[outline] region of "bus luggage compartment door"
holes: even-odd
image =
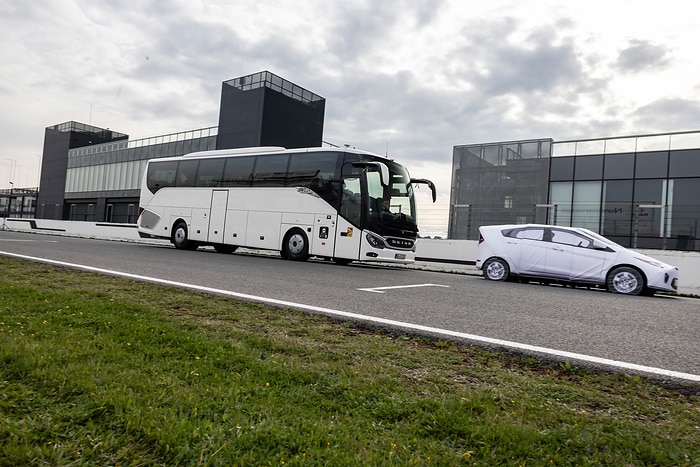
[[[334,246],[336,227],[336,215],[325,215],[316,215],[313,237],[311,241],[311,251],[313,255],[321,256],[331,258],[334,254]]]
[[[224,243],[224,230],[228,198],[228,190],[213,190],[212,192],[210,216],[209,217],[208,242],[215,243]]]

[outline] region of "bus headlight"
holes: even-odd
[[[373,247],[379,249],[383,249],[385,248],[385,244],[383,239],[371,233],[367,233],[366,238],[369,244]]]

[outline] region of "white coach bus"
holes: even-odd
[[[415,243],[418,232],[413,184],[428,183],[435,202],[435,186],[428,180],[411,178],[403,166],[382,156],[358,150],[328,148],[286,149],[278,146],[198,152],[178,157],[153,159],[148,162],[141,188],[138,229],[141,236],[168,239],[179,249],[193,249],[206,245],[213,246],[218,252],[229,253],[240,247],[280,251],[282,258],[304,261],[311,256],[332,259],[344,265],[352,261],[412,262],[415,258]]]

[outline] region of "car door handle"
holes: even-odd
[[[563,252],[564,250],[563,248],[557,247],[553,247],[552,250],[557,251]]]

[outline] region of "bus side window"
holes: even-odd
[[[148,166],[147,186],[150,192],[154,193],[161,188],[175,186],[175,176],[178,164],[177,162],[150,162]]]
[[[253,168],[255,160],[254,156],[250,157],[237,157],[229,158],[226,162],[221,186],[250,186],[251,184]]]
[[[175,182],[177,187],[191,187],[195,186],[195,178],[197,170],[198,165],[198,161],[194,160],[195,161],[181,161],[178,166],[178,169]]]
[[[254,186],[281,187],[286,185],[287,172],[289,156],[286,154],[265,154],[257,156],[254,170],[252,182]]]
[[[217,187],[222,185],[223,170],[225,159],[205,159],[200,161],[197,176],[197,181],[196,186],[201,187]]]

